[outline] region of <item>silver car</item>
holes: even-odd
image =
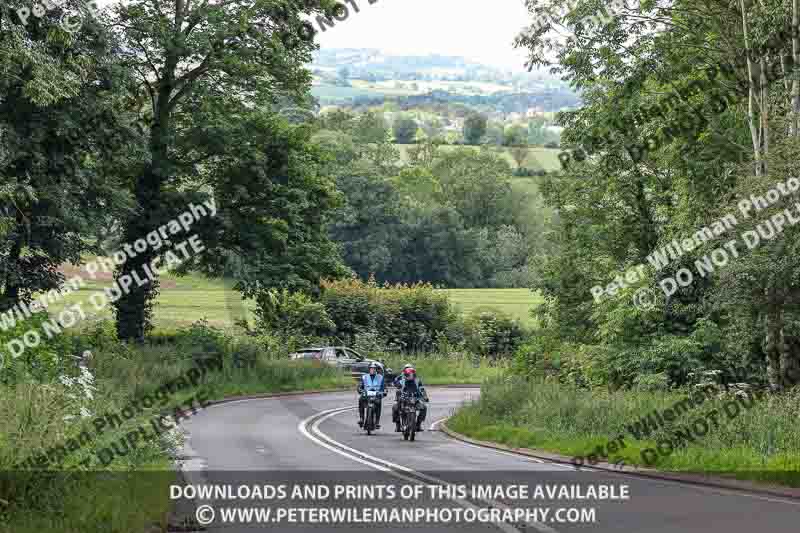
[[[386,368],[384,364],[380,361],[366,358],[354,350],[343,346],[334,346],[330,347],[315,347],[302,349],[289,355],[291,359],[317,360],[350,371],[354,379],[358,380],[360,377],[368,372],[369,365],[374,362],[378,367],[378,372],[384,375],[384,380],[387,386],[391,385],[394,375],[391,368]]]

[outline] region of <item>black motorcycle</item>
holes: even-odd
[[[377,423],[378,410],[380,405],[379,402],[383,395],[380,391],[368,390],[362,393],[367,402],[365,412],[365,416],[363,428],[366,430],[368,435],[371,435],[374,430],[376,429]]]
[[[405,440],[414,441],[416,432],[418,415],[421,408],[420,403],[421,399],[415,395],[404,393],[400,395],[399,404],[399,415],[401,431]]]

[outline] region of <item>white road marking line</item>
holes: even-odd
[[[326,420],[345,411],[355,409],[354,407],[327,410],[314,415],[302,421],[297,428],[305,436],[314,442],[338,454],[381,471],[398,478],[411,482],[418,483],[422,480],[448,487],[455,487],[451,483],[416,471],[412,469],[375,457],[345,445],[333,439],[319,430],[319,425]],[[558,533],[557,531],[541,523],[534,522],[527,524],[542,533]],[[495,523],[494,525],[507,533],[523,533],[518,529],[506,523]],[[459,498],[451,498],[462,507],[477,511],[477,507],[467,500]],[[488,505],[504,510],[510,509],[505,504],[491,500],[480,500]],[[313,423],[310,433],[307,427],[314,418],[318,419]],[[402,475],[399,471],[407,473],[417,478]]]
[[[430,429],[433,430],[435,430],[436,426],[441,423],[450,418],[451,417],[444,417],[434,422],[430,425]]]

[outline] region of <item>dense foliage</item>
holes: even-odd
[[[524,287],[530,284],[528,262],[541,242],[541,233],[550,211],[541,204],[536,182],[532,179],[513,179],[511,164],[490,148],[446,147],[436,141],[421,143],[407,152],[407,160],[386,138],[381,142],[363,143],[363,124],[376,121],[373,114],[356,114],[336,110],[322,115],[314,140],[322,147],[336,155],[328,167],[344,197],[344,205],[331,217],[330,236],[340,247],[343,261],[364,280],[373,275],[379,282],[402,283],[428,282],[454,288],[487,287]]]
[[[564,171],[547,177],[543,192],[557,216],[549,234],[550,253],[537,257],[533,287],[541,291],[548,303],[539,310],[543,329],[534,346],[520,355],[524,368],[557,368],[562,378],[588,384],[633,385],[640,383],[682,384],[701,369],[720,369],[726,382],[768,383],[775,390],[792,385],[786,379],[800,363],[800,347],[797,306],[800,234],[788,221],[781,233],[755,247],[746,246],[742,234],[793,205],[794,196],[746,216],[738,205],[797,175],[800,143],[800,94],[797,2],[717,3],[682,0],[665,4],[648,2],[620,8],[605,24],[591,23],[589,17],[600,12],[600,2],[526,1],[537,24],[518,38],[517,43],[530,51],[530,65],[552,65],[554,70],[583,94],[584,108],[561,114]],[[652,255],[675,240],[682,243],[727,214],[735,215],[738,224],[723,235],[705,239],[659,266]],[[663,278],[688,277],[687,270],[694,280],[674,288]],[[641,275],[614,281],[642,264]],[[714,253],[713,272],[700,271]],[[553,30],[568,32],[566,41]]]

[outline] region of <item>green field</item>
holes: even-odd
[[[350,79],[350,87],[337,86],[322,80],[312,86],[311,93],[324,105],[347,103],[357,97],[389,97],[398,96],[421,95],[434,90],[444,90],[454,94],[469,95],[489,95],[501,92],[514,92],[512,87],[489,82],[431,81],[417,80],[399,81],[370,82],[362,80]],[[412,87],[416,84],[416,90]]]
[[[528,289],[450,289],[445,290],[454,304],[465,313],[469,313],[473,310],[480,307],[492,307],[500,310],[515,318],[519,319],[523,324],[532,325],[533,321],[530,312],[532,308],[541,303],[541,297]]]
[[[155,322],[158,327],[171,328],[188,325],[205,318],[211,325],[225,327],[233,324],[233,319],[242,316],[245,312],[245,307],[252,308],[252,301],[243,306],[237,292],[225,288],[225,284],[218,280],[208,280],[198,275],[179,277],[168,275],[161,279],[162,286],[155,310]],[[448,289],[451,300],[460,310],[467,313],[480,306],[491,306],[503,311],[527,324],[531,323],[529,311],[532,305],[539,304],[540,298],[527,289]],[[52,306],[51,311],[58,312],[67,304],[80,303],[89,318],[111,318],[110,307],[99,313],[95,313],[89,299],[95,293],[110,285],[111,281],[92,281],[87,278],[86,287],[65,297],[63,302]]]
[[[539,170],[554,171],[560,169],[560,163],[558,159],[559,149],[536,147],[528,148],[528,155],[523,164],[523,166],[532,170]],[[511,148],[500,146],[491,148],[508,161],[512,168],[517,168],[517,165],[511,153]],[[415,147],[417,145],[400,144],[394,145],[399,149],[402,160],[405,162],[409,161],[408,150]],[[453,145],[443,145],[440,149],[446,151],[467,148],[475,150],[480,148],[475,146]]]

